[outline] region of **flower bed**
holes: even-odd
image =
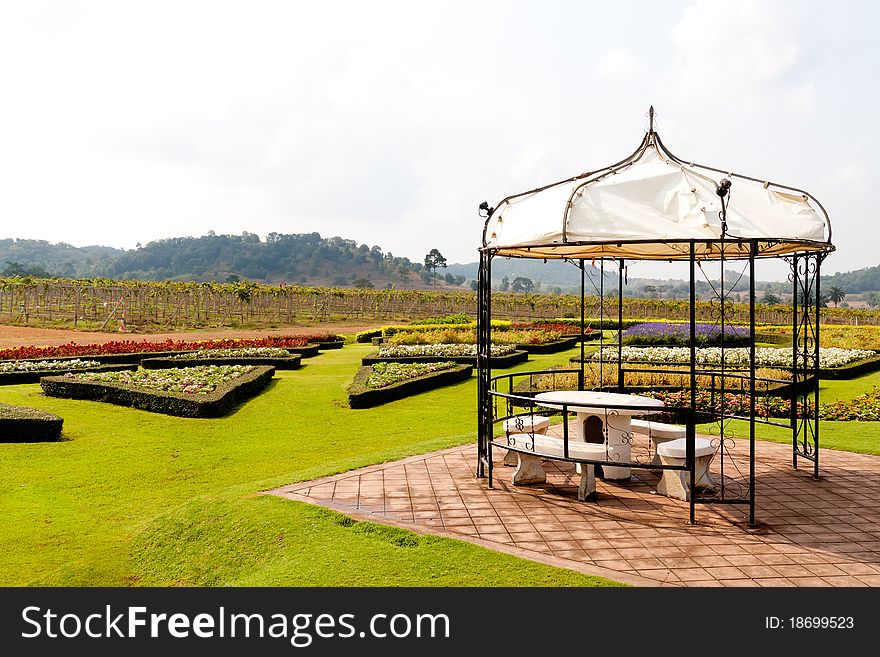
[[[13,405],[0,404],[0,442],[10,443],[17,442],[31,442],[56,441],[60,439],[64,419],[56,415],[41,410]]]
[[[435,363],[416,363],[382,362],[371,365],[371,372],[365,383],[366,387],[373,389],[382,388],[406,380],[419,377],[430,373],[454,368],[457,364],[452,361],[442,361]]]
[[[880,421],[880,388],[874,386],[871,390],[851,400],[840,400],[819,405],[819,419],[827,421]],[[756,416],[766,419],[790,417],[792,403],[788,399],[762,396],[755,399]],[[749,411],[749,394],[726,394],[723,399],[723,409],[725,414],[747,416]],[[667,406],[674,408],[686,407],[690,405],[690,390],[678,391],[652,391],[645,394],[664,401]],[[722,400],[720,395],[716,394],[714,400],[708,390],[697,389],[697,411],[721,413],[722,409]],[[798,417],[803,417],[805,408],[802,402],[798,405]]]
[[[136,370],[139,366],[135,363],[121,364],[103,364],[97,361],[89,360],[72,359],[51,361],[44,360],[28,361],[7,361],[0,364],[0,385],[13,385],[39,382],[42,377],[72,372]]]
[[[220,349],[202,350],[173,355],[169,357],[146,358],[141,361],[141,366],[149,370],[175,368],[186,368],[209,365],[217,366],[222,365],[269,365],[278,370],[293,370],[301,367],[301,355],[291,353],[288,349],[274,348],[245,348],[241,349]]]
[[[628,391],[639,393],[660,388],[669,389],[677,389],[690,386],[690,372],[687,366],[675,366],[666,368],[661,372],[650,371],[655,366],[639,364],[628,367],[624,374],[624,386]],[[577,372],[554,372],[545,374],[533,375],[522,387],[518,388],[518,392],[534,392],[561,389],[576,389],[579,384]],[[765,368],[756,370],[756,389],[759,393],[780,396],[791,394],[790,371]],[[588,388],[616,389],[618,382],[618,369],[616,364],[606,364],[600,368],[599,364],[589,362],[584,365],[584,385]],[[720,377],[700,373],[697,377],[697,386],[707,388],[720,385]],[[726,389],[740,388],[748,390],[748,382],[743,379],[727,378]]]
[[[84,369],[101,366],[100,362],[92,360],[70,359],[72,360],[30,360],[10,361],[0,362],[0,373],[17,372],[52,371],[59,370]]]
[[[51,396],[109,402],[150,411],[185,417],[218,417],[230,411],[234,404],[257,394],[267,386],[276,371],[272,366],[236,366],[203,366],[179,369],[141,370],[130,372],[80,373],[41,378],[41,386],[45,394]]]
[[[362,359],[362,365],[368,365],[379,362],[437,362],[449,360],[462,364],[476,365],[477,357],[477,348],[475,344],[439,344],[435,345],[393,345],[381,347],[378,352],[367,356]],[[528,360],[528,352],[518,349],[512,345],[493,345],[491,349],[492,360],[491,365],[496,368],[505,368]]]
[[[430,333],[435,331],[454,330],[470,330],[475,331],[477,324],[474,320],[468,322],[452,324],[446,323],[424,324],[398,325],[393,325],[383,326],[381,335],[384,337],[391,337],[403,333]],[[511,321],[501,320],[491,320],[491,325],[493,330],[502,331],[511,329]]]
[[[836,347],[848,349],[861,349],[880,350],[880,326],[874,325],[862,325],[858,326],[827,324],[823,323],[820,328],[820,347]],[[784,326],[760,326],[761,333],[785,336],[790,342],[793,328],[789,325]]]
[[[690,349],[686,347],[625,347],[621,350],[621,357],[624,362],[667,364],[672,363],[680,364],[690,362]],[[875,353],[871,351],[833,348],[819,348],[820,368],[836,368],[861,360],[874,357]],[[760,367],[768,367],[783,368],[792,366],[792,349],[765,347],[755,349],[755,366]],[[725,365],[747,368],[749,364],[749,348],[729,348],[723,351]],[[722,349],[717,347],[696,349],[696,362],[701,365],[721,365]],[[617,347],[606,347],[604,351],[604,361],[614,363],[617,359]],[[601,356],[599,350],[588,356],[591,360],[599,360]]]
[[[690,324],[663,322],[645,322],[628,328],[622,332],[623,344],[650,346],[688,346],[690,342]],[[716,346],[722,344],[722,336],[726,347],[748,344],[749,338],[748,328],[725,325],[723,332],[720,324],[694,323],[695,338],[697,346]]]
[[[396,345],[384,346],[379,349],[377,356],[382,358],[399,357],[418,357],[422,356],[439,357],[457,357],[461,356],[476,357],[477,353],[477,345],[472,344],[440,344],[418,345]],[[493,345],[490,352],[493,357],[507,355],[516,351],[515,345]]]
[[[476,329],[446,328],[438,328],[433,330],[421,332],[399,333],[387,339],[387,344],[396,345],[470,344],[475,345],[477,341]],[[493,331],[491,336],[493,345],[534,345],[554,343],[562,339],[562,334],[555,331],[539,329],[527,330],[518,330],[511,329],[503,331]]]
[[[453,363],[440,363],[434,364],[416,363],[403,365],[399,363],[385,363],[360,367],[349,389],[349,404],[352,409],[368,408],[440,387],[466,380],[472,375],[473,366]],[[435,365],[443,365],[442,369],[434,371],[429,368]],[[369,384],[371,380],[375,383],[380,383],[379,387],[374,387]],[[379,370],[373,370],[378,366]]]
[[[0,360],[10,360],[94,356],[106,363],[109,357],[124,357],[134,354],[165,352],[174,353],[209,348],[270,347],[278,347],[300,349],[309,349],[309,338],[298,336],[268,336],[263,338],[243,339],[222,339],[199,341],[190,341],[168,340],[157,342],[126,340],[89,344],[78,344],[73,342],[62,345],[41,347],[31,346],[0,349]],[[317,347],[313,345],[311,351],[317,354]]]

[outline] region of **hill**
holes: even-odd
[[[422,263],[384,253],[379,245],[370,246],[339,237],[323,238],[319,233],[297,234],[270,233],[264,241],[256,234],[244,232],[240,235],[217,235],[212,232],[205,236],[162,239],[128,251],[98,246],[76,247],[63,243],[52,244],[46,241],[19,239],[0,239],[0,269],[7,275],[48,275],[66,278],[84,278],[101,277],[132,280],[235,281],[244,279],[273,284],[284,283],[318,286],[420,288],[463,286],[470,289],[464,276],[455,276],[438,267],[438,280],[434,282]]]
[[[822,276],[822,286],[826,290],[833,286],[840,288],[849,294],[880,291],[880,265],[846,272],[838,273],[828,276]]]
[[[11,264],[16,264],[25,270],[42,271],[58,277],[69,278],[86,278],[104,275],[107,265],[126,251],[104,246],[92,246],[76,247],[63,242],[53,244],[43,240],[13,239],[0,239],[0,270],[9,269]],[[10,273],[15,273],[13,267]]]

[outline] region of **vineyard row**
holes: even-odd
[[[377,321],[426,318],[455,313],[476,314],[476,293],[461,291],[389,290],[260,285],[252,283],[237,284],[113,281],[61,281],[54,279],[0,279],[0,323],[69,326],[83,328],[114,328],[123,320],[127,329],[144,331],[205,326],[264,326],[347,320]],[[493,316],[500,319],[529,320],[579,316],[579,297],[571,295],[505,293],[497,292],[492,297]],[[626,318],[688,320],[688,301],[625,298],[623,311]],[[880,325],[880,312],[843,308],[829,308],[822,311],[822,323]],[[758,323],[783,324],[791,323],[791,308],[760,305],[755,308]],[[702,321],[714,321],[720,312],[718,302],[700,301],[697,305],[697,318]],[[730,303],[727,321],[748,322],[748,305]],[[600,317],[600,306],[598,297],[587,297],[586,317]],[[606,298],[604,316],[617,317],[617,301]]]

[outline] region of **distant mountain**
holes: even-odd
[[[52,244],[45,241],[18,239],[0,239],[0,270],[10,275],[49,275],[67,278],[104,277],[118,279],[153,280],[218,281],[250,280],[268,283],[286,283],[316,286],[337,286],[410,288],[453,287],[470,289],[466,277],[437,268],[438,280],[432,280],[422,263],[385,253],[376,245],[370,246],[339,237],[323,238],[319,233],[297,234],[270,233],[264,240],[255,234],[244,232],[240,235],[217,235],[212,232],[205,236],[162,239],[128,250],[97,246],[76,247],[63,243]]]
[[[550,288],[559,287],[566,291],[580,286],[580,269],[574,264],[560,260],[522,259],[497,257],[492,260],[492,280],[494,285],[500,285],[503,278],[507,277],[511,283],[517,277],[529,278],[535,285],[540,284],[541,291],[550,291]],[[477,278],[478,262],[462,264],[457,263],[448,265],[446,271],[455,275],[464,275],[468,280]],[[585,269],[598,286],[600,271],[588,264]],[[606,286],[612,283],[616,289],[617,275],[615,270],[613,273],[606,273]],[[591,287],[588,280],[587,287]]]
[[[116,258],[125,253],[123,249],[101,246],[92,246],[76,247],[66,243],[53,244],[43,240],[15,239],[0,239],[0,271],[9,268],[10,264],[17,264],[26,269],[41,269],[55,276],[67,278],[82,278],[102,276],[107,266]]]
[[[823,289],[827,291],[830,287],[838,287],[848,294],[880,291],[880,265],[851,271],[833,274],[829,276],[822,276],[821,283]]]

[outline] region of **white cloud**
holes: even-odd
[[[623,49],[612,49],[602,54],[599,58],[596,64],[596,71],[599,76],[605,78],[619,80],[625,79],[630,77],[640,69],[640,65],[638,61],[630,51]]]
[[[738,107],[753,110],[762,109],[781,93],[787,93],[794,89],[810,89],[798,77],[801,49],[797,23],[788,15],[786,3],[743,0],[732,2],[721,0],[698,0],[684,10],[680,20],[672,29],[672,41],[675,47],[675,65],[672,71],[674,84],[678,93],[690,99],[709,104],[734,104]]]

